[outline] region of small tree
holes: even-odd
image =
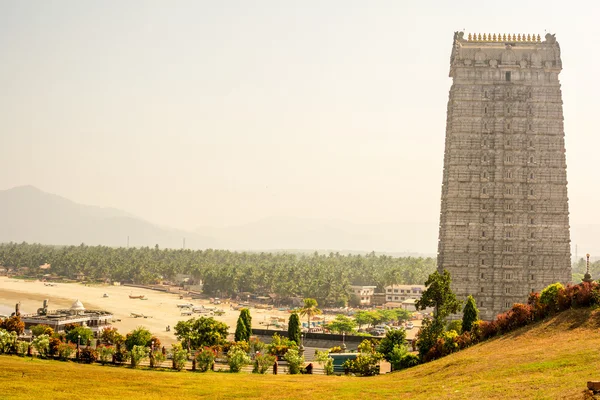
[[[66,337],[67,341],[75,344],[79,343],[85,345],[87,341],[93,339],[93,333],[91,329],[87,327],[77,326],[67,332]]]
[[[378,346],[378,352],[382,354],[387,361],[391,362],[392,353],[397,346],[404,347],[404,343],[406,339],[406,334],[404,329],[396,329],[392,330],[388,330],[384,338],[382,338]]]
[[[475,300],[472,295],[468,295],[467,301],[463,310],[462,327],[462,332],[470,332],[474,322],[479,319],[479,312],[477,308]]]
[[[247,330],[247,327],[245,322],[243,319],[242,314],[241,312],[239,317],[237,321],[235,333],[234,335],[235,341],[248,341],[250,336]]]
[[[15,315],[5,319],[0,320],[0,328],[5,330],[9,332],[15,332],[19,335],[23,334],[25,326],[24,322],[23,322],[19,316]]]
[[[90,347],[86,347],[81,350],[80,355],[80,361],[90,364],[94,362],[98,359],[98,353],[94,348]]]
[[[132,331],[126,335],[124,343],[128,351],[130,351],[136,346],[148,347],[151,346],[152,338],[152,334],[149,330],[145,328],[140,326]]]
[[[293,312],[289,317],[288,326],[288,338],[293,341],[297,344],[300,344],[301,338],[301,326],[300,319],[297,313]]]
[[[310,319],[316,315],[322,314],[322,311],[318,308],[318,304],[316,299],[312,298],[304,298],[304,306],[300,309],[299,314],[302,316],[307,316],[308,328],[310,328]]]
[[[157,349],[150,353],[150,357],[151,367],[160,367],[165,360],[166,356],[161,350]]]
[[[354,331],[356,327],[356,322],[352,319],[344,315],[338,314],[333,321],[330,322],[327,326],[329,330],[335,333],[349,333]]]
[[[222,322],[218,321],[211,317],[201,317],[197,318],[193,318],[187,321],[179,321],[174,328],[176,337],[182,342],[189,343],[192,349],[195,349],[207,346],[210,347],[220,345],[226,342],[226,339],[228,335],[228,326]]]
[[[304,357],[300,355],[298,350],[295,348],[291,348],[285,353],[284,358],[288,363],[289,373],[292,374],[296,374],[300,373],[301,368],[305,362]]]
[[[104,329],[100,335],[100,340],[108,344],[115,345],[119,343],[123,343],[125,339],[125,337],[119,333],[117,328],[116,328],[110,327],[112,328],[108,328]]]
[[[367,339],[360,344],[358,349],[360,353],[354,360],[348,360],[342,365],[351,372],[363,376],[371,376],[379,373],[378,363],[383,359],[383,355],[375,350],[375,344],[371,341]]]

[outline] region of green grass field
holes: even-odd
[[[49,399],[203,399],[399,399],[554,399],[571,398],[582,399],[587,380],[600,380],[600,311],[585,310],[568,311],[548,320],[430,363],[395,373],[371,378],[312,376],[267,375],[183,372],[136,370],[126,367],[90,365],[6,356],[0,356],[0,400]]]

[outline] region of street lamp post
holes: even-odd
[[[77,359],[81,358],[80,357],[80,343],[81,335],[78,335],[77,350]]]

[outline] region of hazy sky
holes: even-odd
[[[0,0],[0,190],[27,183],[82,203],[121,208],[156,223],[184,229],[241,224],[272,216],[335,218],[357,223],[430,223],[431,239],[417,250],[435,252],[440,201],[450,53],[454,31],[506,33],[555,33],[561,46],[564,72],[560,75],[563,91],[570,204],[573,243],[596,242],[575,230],[577,224],[600,224],[598,161],[596,156],[600,143],[598,128],[600,47],[598,2],[536,1],[532,2],[337,1],[8,1]]]

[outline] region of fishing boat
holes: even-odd
[[[132,299],[144,299],[145,295],[140,295],[136,296],[132,295],[129,295],[129,298]]]

